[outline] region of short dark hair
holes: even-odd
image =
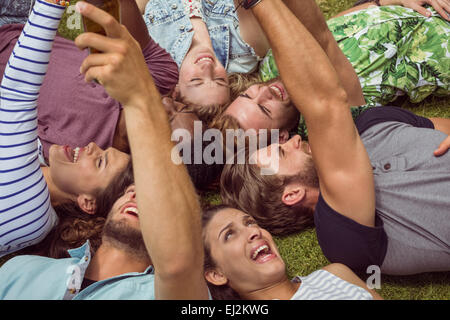
[[[221,195],[223,203],[239,209],[251,215],[259,224],[263,228],[269,231],[271,234],[280,236],[287,235],[304,230],[309,227],[313,226],[313,210],[300,204],[290,206],[282,202],[282,195],[286,184],[290,177],[274,175],[262,175],[258,166],[250,164],[248,150],[246,149],[246,160],[244,164],[238,164],[237,160],[233,161],[233,164],[226,164],[222,173],[220,183]]]
[[[218,184],[223,167],[223,163],[218,163],[206,164],[202,156],[202,162],[196,165],[193,160],[191,164],[185,164],[188,172],[194,185],[197,190],[204,190],[216,183]],[[194,140],[191,140],[191,159],[194,159]],[[210,143],[207,141],[202,141],[202,150]],[[180,156],[183,156],[182,152],[180,152]],[[212,156],[214,157],[214,153]]]

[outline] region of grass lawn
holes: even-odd
[[[450,299],[450,272],[444,273],[430,273],[411,276],[405,276],[399,277],[381,275],[381,289],[377,290],[384,299]],[[289,276],[300,275],[305,275],[326,265],[328,261],[323,255],[317,241],[314,228],[296,235],[282,238],[275,238],[281,254],[287,263],[287,268]],[[434,98],[430,98],[420,104],[414,105],[405,102],[401,106],[410,110],[421,116],[430,117],[439,117],[450,118],[450,98],[442,99]],[[350,7],[354,1],[348,0],[317,0],[318,3],[327,19],[344,10]],[[202,201],[215,204],[221,203],[217,192],[209,192],[202,195]],[[68,30],[63,27],[59,30],[69,38],[73,38],[80,32],[76,30]],[[11,256],[0,258],[0,265],[6,261]],[[360,275],[362,279],[371,275]],[[62,25],[65,25],[64,20]]]
[[[441,273],[431,273],[409,276],[393,276],[381,275],[381,288],[377,291],[384,299],[407,300],[450,300],[450,272],[445,272]],[[281,238],[276,236],[275,240],[282,256],[286,262],[288,274],[292,277],[296,275],[306,275],[330,263],[323,254],[317,242],[316,234],[314,229],[310,229],[299,234]],[[406,102],[399,105],[419,115],[426,117],[435,117],[450,118],[450,98],[437,98],[431,97],[418,104],[413,104]],[[350,8],[355,1],[349,0],[316,0],[327,19],[346,9]],[[214,192],[209,192],[203,196],[204,201],[216,204],[220,204],[220,197]],[[361,274],[360,277],[364,280],[372,274]]]

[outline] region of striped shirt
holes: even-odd
[[[292,296],[291,300],[372,300],[373,298],[369,292],[362,288],[346,281],[325,270],[318,270],[305,277],[300,277],[298,276],[293,279],[294,282],[301,282],[300,286],[296,293]]]
[[[37,128],[37,102],[39,91],[48,67],[50,53],[59,23],[65,7],[60,6],[37,0],[29,18],[7,64],[0,89],[0,257],[30,245],[40,242],[44,238],[57,222],[57,215],[51,206],[49,190],[40,167]]]

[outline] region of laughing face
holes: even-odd
[[[207,48],[200,47],[190,51],[186,56],[180,68],[179,77],[179,81],[177,88],[184,101],[202,106],[214,105],[227,103],[230,98],[230,92],[227,74],[225,69],[222,64],[218,61],[213,51]]]
[[[114,247],[125,251],[134,257],[141,260],[150,260],[143,238],[140,228],[139,219],[139,212],[137,208],[135,186],[131,184],[125,191],[123,195],[115,202],[108,216],[104,227],[102,239],[103,243],[107,242]]]
[[[88,146],[80,148],[73,148],[66,146],[52,145],[49,154],[50,171],[51,179],[58,189],[74,197],[82,195],[89,195],[96,196],[99,192],[107,187],[114,177],[124,170],[130,160],[130,156],[113,148],[109,148],[105,150],[101,149],[94,143],[90,143]]]
[[[288,94],[282,82],[278,80],[266,83],[255,84],[251,86],[242,94],[237,97],[229,106],[224,113],[236,119],[244,130],[253,129],[257,130],[262,129],[289,129],[297,118],[298,112],[291,102]]]
[[[211,255],[216,264],[214,272],[206,270],[205,276],[209,282],[218,285],[228,284],[232,288],[240,293],[247,293],[262,289],[278,283],[286,278],[285,269],[285,264],[281,257],[271,236],[267,231],[259,227],[252,217],[236,209],[225,209],[216,213],[207,225],[204,231],[204,236],[205,246],[210,249]]]

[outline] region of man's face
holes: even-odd
[[[287,127],[297,118],[298,112],[291,102],[288,94],[282,82],[277,79],[272,82],[257,84],[251,86],[242,94],[232,102],[226,110],[225,114],[229,115],[236,119],[240,125],[244,130],[253,129],[257,130],[262,129],[292,129]]]
[[[115,247],[123,250],[136,257],[143,259],[149,259],[148,255],[142,235],[139,222],[139,212],[137,206],[136,199],[135,186],[131,185],[126,189],[124,194],[115,202],[108,216],[104,227],[102,240],[109,243]]]
[[[283,144],[272,144],[265,148],[262,148],[256,151],[252,156],[258,167],[268,169],[278,175],[285,176],[293,176],[310,169],[313,164],[311,150],[308,143],[302,140],[299,135],[296,135]]]

